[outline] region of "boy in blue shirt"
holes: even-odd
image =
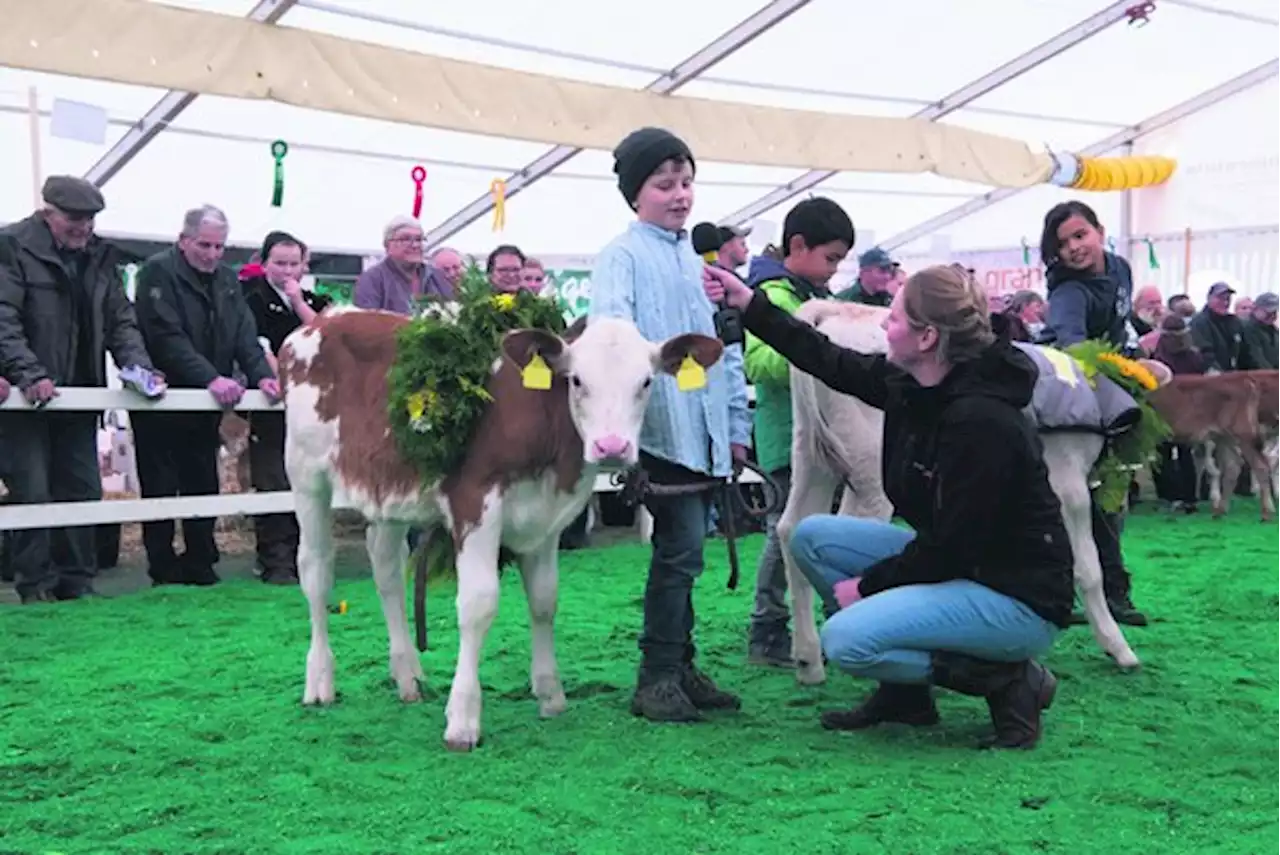
[[[617,317],[631,320],[648,340],[656,342],[691,331],[715,336],[714,309],[702,288],[703,264],[694,251],[685,227],[693,205],[694,157],[685,143],[666,130],[644,127],[627,136],[614,151],[619,190],[638,218],[599,254],[593,274],[589,317]],[[709,492],[649,498],[645,502],[653,517],[652,553],[644,599],[644,625],[639,641],[642,658],[631,712],[655,721],[697,721],[705,710],[740,708],[739,698],[721,689],[695,665],[693,583],[702,571]],[[707,373],[704,388],[681,392],[671,376],[656,376],[640,438],[641,464],[654,484],[675,484],[729,476],[735,460],[745,460],[751,433],[741,346],[733,344]]]

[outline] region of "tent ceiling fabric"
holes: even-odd
[[[262,100],[202,94],[106,186],[107,207],[97,224],[105,233],[165,238],[175,233],[185,209],[207,201],[228,211],[234,243],[256,243],[270,229],[283,228],[329,250],[378,252],[382,225],[393,215],[411,212],[410,167],[421,163],[430,171],[421,222],[430,229],[547,150],[545,144],[375,119]],[[845,115],[902,118],[1105,8],[1109,0],[917,0],[909,4],[855,4],[840,0],[815,0],[680,89],[671,102],[693,99]],[[411,54],[529,72],[570,81],[636,90],[768,4],[763,0],[652,0],[619,16],[614,5],[591,0],[408,2],[401,0],[300,0],[278,25],[285,31],[342,37]],[[1160,0],[1148,26],[1118,24],[944,118],[942,124],[1022,141],[1034,150],[1075,151],[1276,57],[1276,0]],[[26,216],[44,174],[83,174],[148,112],[169,84],[157,88],[97,79],[105,52],[83,54],[79,76],[26,70],[0,57],[0,224]],[[1178,157],[1181,175],[1163,189],[1137,193],[1138,229],[1212,228],[1274,223],[1280,101],[1274,80],[1140,142],[1141,152]],[[448,239],[459,250],[483,254],[497,242],[512,242],[541,256],[594,254],[631,220],[611,173],[610,142],[584,152],[508,202],[503,232],[484,216]],[[994,190],[986,180],[958,180],[927,172],[844,172],[814,189],[846,206],[857,224],[860,242],[888,239]],[[1121,194],[1084,194],[1040,185],[942,229],[955,249],[1012,245],[1037,230],[1045,208],[1066,198],[1085,198],[1115,232]],[[765,166],[726,161],[699,148],[695,218],[713,220],[745,206],[814,165]],[[18,19],[38,10],[46,22],[87,20],[113,0],[88,3],[88,19],[76,4],[0,1],[0,44],[10,37],[29,48]],[[89,142],[58,135],[50,118],[60,98],[100,108],[110,116],[105,141]],[[247,15],[259,0],[150,0],[159,10],[195,9],[204,28]],[[284,206],[270,207],[272,164],[267,144],[278,137],[290,142]],[[791,200],[759,214],[751,242],[774,240]],[[159,64],[185,55],[187,44],[173,40],[141,51]],[[116,52],[117,25],[90,27]],[[38,90],[38,114],[29,114],[30,89]],[[614,104],[630,131],[635,118]]]
[[[1001,187],[1024,187],[1044,182],[1052,170],[1051,159],[1022,142],[958,127],[908,119],[839,115],[657,95],[446,59],[300,30],[275,27],[217,14],[172,8],[141,0],[0,0],[0,63],[21,68],[244,99],[264,99],[356,116],[584,148],[608,149],[638,125],[662,125],[681,135],[702,158],[726,162],[864,172],[924,172]],[[427,91],[415,82],[429,79],[440,83]]]

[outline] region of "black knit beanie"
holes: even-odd
[[[645,127],[630,133],[614,150],[614,171],[618,178],[618,187],[628,205],[634,207],[636,199],[646,180],[666,161],[675,158],[681,158],[688,161],[691,167],[697,169],[690,148],[675,135],[661,128]]]

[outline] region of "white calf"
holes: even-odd
[[[893,512],[880,480],[884,414],[853,397],[841,394],[802,372],[791,369],[791,383],[794,424],[791,491],[778,527],[795,616],[793,651],[799,683],[820,684],[826,679],[814,609],[814,590],[796,566],[788,545],[797,523],[811,514],[829,512],[836,487],[846,484],[840,514],[888,520]],[[1086,434],[1044,433],[1044,456],[1053,489],[1058,496],[1075,557],[1074,574],[1094,636],[1100,645],[1124,669],[1136,667],[1139,663],[1107,607],[1097,549],[1092,537],[1088,475],[1102,448],[1102,437]],[[812,301],[800,307],[796,317],[811,324],[839,345],[865,353],[884,353],[886,346],[881,324],[886,309],[829,301]]]

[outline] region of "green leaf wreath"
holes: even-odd
[[[1100,373],[1118,384],[1133,397],[1142,415],[1136,425],[1109,440],[1102,456],[1094,465],[1090,480],[1099,484],[1095,494],[1101,507],[1108,512],[1119,511],[1125,503],[1134,466],[1158,466],[1157,448],[1171,433],[1170,427],[1147,401],[1147,394],[1158,387],[1158,379],[1140,363],[1120,355],[1115,347],[1103,341],[1087,340],[1066,348],[1066,352],[1080,364],[1090,382]]]
[[[423,304],[422,313],[398,331],[395,361],[388,377],[388,402],[391,430],[402,455],[415,467],[425,484],[431,484],[455,470],[463,461],[470,440],[491,398],[485,388],[504,333],[518,328],[538,328],[561,334],[566,330],[562,307],[555,299],[539,297],[526,290],[513,294],[493,294],[483,272],[473,263],[458,284],[456,304]]]

